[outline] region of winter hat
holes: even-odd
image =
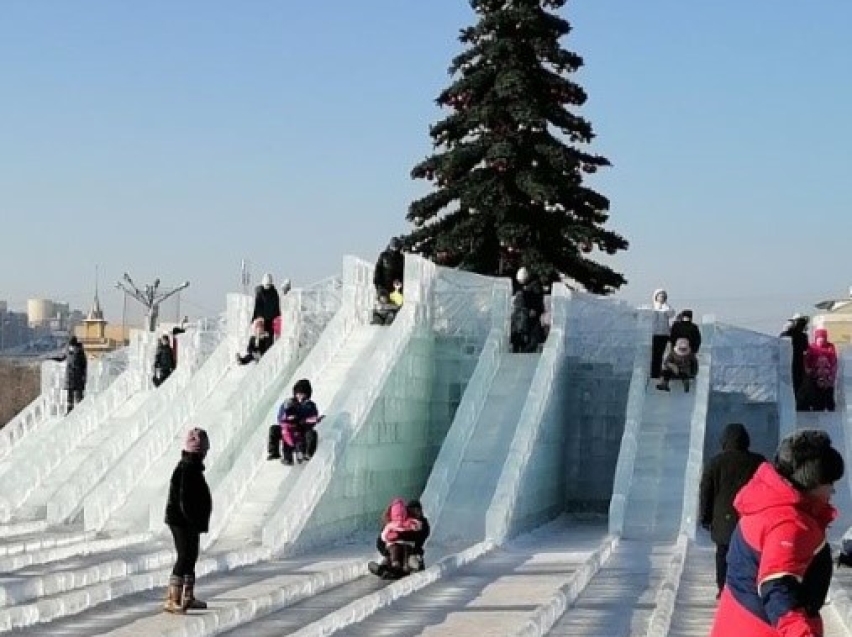
[[[397,237],[393,237],[389,242],[389,248],[392,250],[402,250],[402,241]]]
[[[210,448],[209,438],[207,433],[205,430],[196,427],[190,430],[187,434],[184,445],[184,451],[191,453],[206,453]]]
[[[678,338],[674,346],[674,353],[679,356],[688,356],[691,352],[691,348],[688,339],[684,338]]]
[[[818,329],[814,330],[814,340],[818,345],[823,346],[828,343],[828,331],[822,327]],[[821,338],[823,342],[820,343]]]
[[[267,273],[263,275],[262,280],[262,285],[266,287],[273,285],[273,278],[271,274]]]
[[[693,311],[690,309],[684,309],[681,313],[681,319],[683,320],[687,319],[692,322],[693,316]]]
[[[652,303],[658,303],[658,297],[663,294],[666,298],[659,302],[662,303],[666,303],[668,299],[667,291],[661,288],[654,290],[652,297]]]
[[[405,501],[401,498],[395,498],[390,505],[390,520],[396,522],[401,522],[407,519],[408,515]]]
[[[293,389],[293,394],[304,394],[308,398],[310,398],[312,394],[312,387],[310,381],[307,379],[300,379],[294,384]]]
[[[79,342],[76,336],[71,336],[68,343],[69,346],[75,346],[79,345]]]
[[[524,285],[529,281],[530,277],[529,270],[525,267],[521,267],[516,274],[516,280],[519,284]]]
[[[830,436],[823,430],[800,430],[788,436],[781,442],[774,460],[774,466],[777,472],[800,491],[809,491],[822,485],[834,483],[844,475],[844,462],[840,453],[832,446]]]
[[[721,446],[723,450],[737,450],[744,451],[749,449],[750,443],[750,437],[747,430],[743,424],[739,423],[729,423],[725,428],[721,436]]]

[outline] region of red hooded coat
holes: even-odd
[[[825,601],[832,572],[831,552],[826,540],[826,528],[836,516],[836,510],[829,504],[800,492],[778,474],[771,464],[765,462],[737,495],[734,505],[740,516],[740,521],[733,534],[728,555],[728,575],[709,637],[823,637],[823,629],[819,611]]]
[[[835,386],[837,370],[837,356],[834,344],[829,343],[827,329],[815,329],[814,334],[814,342],[809,347],[805,355],[805,372],[813,381],[816,387],[823,389]]]

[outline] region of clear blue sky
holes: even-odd
[[[445,68],[458,50],[457,31],[475,19],[465,0],[384,0],[321,2],[202,0],[122,2],[111,0],[1,0],[0,5],[0,296],[19,308],[28,296],[60,297],[87,307],[96,262],[107,287],[126,269],[140,282],[160,275],[166,282],[193,281],[186,308],[196,314],[220,309],[226,292],[237,288],[240,258],[252,259],[257,277],[266,269],[304,284],[339,270],[340,256],[350,251],[372,260],[390,235],[406,230],[405,207],[425,186],[409,179],[409,168],[431,150],[427,127],[440,115],[432,100],[448,82]],[[848,66],[852,53],[850,0],[717,0],[708,3],[679,0],[573,0],[564,12],[576,29],[566,43],[588,63],[578,78],[591,96],[584,113],[599,133],[595,148],[615,165],[594,183],[613,200],[612,226],[632,240],[631,251],[615,260],[631,281],[621,296],[639,302],[659,283],[669,288],[676,307],[688,304],[732,322],[776,330],[787,312],[807,310],[808,302],[844,292],[850,283],[852,95]],[[111,288],[102,295],[114,317],[120,295]]]

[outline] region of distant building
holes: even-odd
[[[129,328],[121,326],[110,326],[104,317],[97,292],[96,291],[93,304],[88,314],[73,331],[82,344],[87,353],[91,356],[98,356],[115,350],[129,343]]]
[[[3,301],[0,304],[0,350],[5,350],[18,347],[27,343],[32,339],[32,331],[29,327],[28,322],[28,315],[24,313],[9,311],[7,302]]]
[[[850,289],[850,296],[846,298],[823,301],[814,306],[824,312],[813,317],[812,323],[815,328],[824,328],[828,330],[830,340],[838,345],[847,345],[852,344],[852,289]]]

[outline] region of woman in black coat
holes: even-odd
[[[722,434],[721,441],[722,451],[711,459],[704,471],[700,485],[700,521],[702,526],[710,531],[712,540],[716,545],[716,568],[717,588],[720,593],[724,586],[727,570],[727,556],[732,535],[739,519],[733,505],[734,498],[742,487],[749,481],[762,463],[766,461],[764,456],[750,451],[750,437],[744,425],[736,422],[727,425]]]
[[[155,355],[154,366],[154,373],[152,381],[155,387],[159,387],[171,374],[174,370],[175,366],[175,359],[169,336],[163,333],[159,341]]]
[[[210,447],[208,435],[203,429],[195,428],[188,432],[182,456],[171,477],[169,493],[165,514],[165,521],[172,533],[177,554],[177,558],[169,583],[167,598],[164,608],[167,612],[184,613],[190,609],[205,609],[207,605],[194,597],[195,569],[200,547],[200,534],[208,532],[210,518],[212,511],[212,497],[204,476],[204,459]]]

